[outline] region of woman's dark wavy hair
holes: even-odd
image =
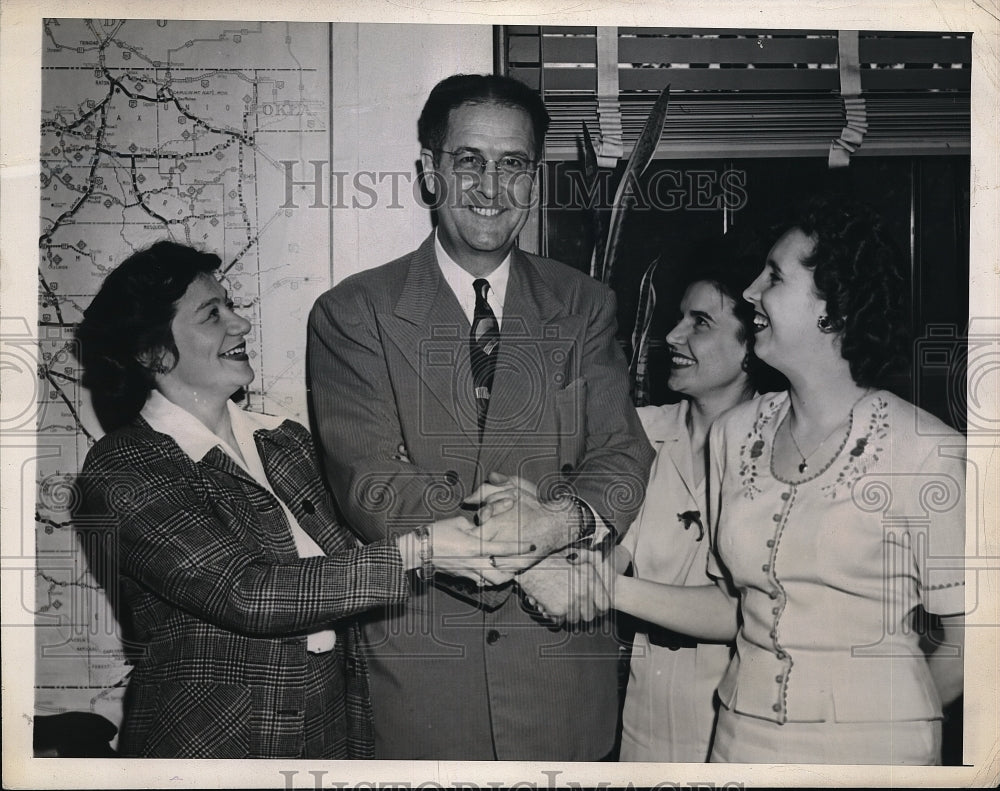
[[[686,268],[679,293],[683,294],[691,285],[700,282],[710,283],[719,293],[733,300],[733,313],[740,323],[736,338],[747,348],[742,367],[749,377],[749,386],[753,391],[763,393],[787,389],[788,383],[784,376],[758,358],[754,351],[755,340],[754,307],[742,297],[743,292],[761,271],[767,250],[763,238],[750,229],[731,230],[723,236],[703,241],[695,246],[689,266]]]
[[[82,384],[90,390],[95,410],[104,428],[109,431],[132,421],[140,411],[154,385],[154,376],[148,365],[169,353],[176,361],[178,354],[170,326],[176,312],[176,303],[198,275],[214,273],[222,261],[216,254],[202,252],[188,246],[168,241],[159,241],[127,258],[107,276],[77,329],[78,357],[83,366]]]
[[[463,104],[494,104],[523,109],[530,117],[534,135],[535,155],[540,154],[550,120],[544,104],[538,93],[517,79],[500,75],[458,74],[444,79],[435,85],[425,103],[418,121],[418,136],[421,147],[434,151],[435,160],[447,134],[450,112]]]
[[[860,387],[883,387],[889,378],[906,360],[904,351],[908,333],[905,302],[906,284],[901,267],[901,257],[882,218],[867,206],[835,194],[815,196],[806,201],[784,229],[798,228],[814,241],[814,250],[802,263],[812,271],[817,295],[827,302],[827,316],[840,339],[842,357],[848,361],[852,378]]]

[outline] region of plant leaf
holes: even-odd
[[[601,268],[601,281],[605,284],[609,283],[615,266],[622,235],[623,220],[634,199],[633,191],[634,185],[646,170],[655,152],[661,137],[669,103],[670,86],[668,84],[661,92],[653,106],[628,160],[627,165],[618,186],[612,208],[604,254],[604,262]]]
[[[660,261],[657,257],[647,268],[642,278],[639,289],[639,300],[637,308],[635,324],[632,335],[632,354],[629,371],[633,404],[638,407],[647,405],[651,399],[648,381],[649,330],[651,326],[656,303],[656,293],[653,278]]]
[[[583,156],[584,176],[588,195],[595,196],[600,172],[595,148],[586,123],[582,121],[583,131]],[[599,202],[590,207],[594,242],[590,266],[590,277],[600,280],[600,274],[597,270],[599,262],[603,262],[605,246],[605,231]]]

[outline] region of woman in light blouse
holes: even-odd
[[[736,640],[736,652],[718,689],[721,707],[711,760],[747,763],[933,764],[940,761],[942,706],[961,694],[964,530],[964,438],[927,413],[878,386],[897,359],[904,327],[904,281],[880,220],[863,210],[820,198],[806,205],[770,250],[764,270],[743,294],[755,306],[755,353],[789,378],[788,393],[762,395],[731,410],[712,426],[709,444],[710,572],[719,583],[698,588],[663,585],[619,576],[614,581],[615,608],[701,639]],[[913,619],[917,604],[942,617],[944,639],[925,652]]]
[[[710,541],[706,535],[706,442],[710,424],[725,411],[753,397],[759,389],[780,378],[753,355],[754,310],[740,295],[755,276],[763,253],[746,234],[728,236],[699,245],[691,259],[690,272],[676,323],[666,337],[671,361],[668,383],[670,389],[685,396],[679,403],[641,407],[636,411],[656,452],[643,509],[620,543],[631,554],[634,578],[675,585],[702,586],[713,584],[706,567]],[[732,641],[702,641],[644,622],[636,623],[623,713],[620,761],[707,762],[717,714],[715,690],[730,660]]]

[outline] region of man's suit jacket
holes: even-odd
[[[309,320],[309,369],[313,415],[324,452],[325,471],[348,522],[367,542],[460,512],[460,503],[493,470],[538,482],[543,494],[556,486],[570,487],[622,534],[642,503],[652,452],[628,399],[626,365],[615,339],[615,300],[610,289],[562,264],[514,250],[505,300],[496,372],[483,438],[480,443],[469,361],[469,321],[439,271],[432,234],[417,251],[381,267],[358,274],[320,297]],[[612,748],[616,719],[616,646],[607,620],[589,628],[556,629],[532,617],[510,585],[481,595],[453,580],[415,591],[408,604],[368,619],[377,758],[598,760]],[[402,443],[409,461],[397,458]]]
[[[134,424],[105,436],[90,450],[79,479],[83,500],[76,525],[94,560],[107,551],[118,565],[106,568],[109,586],[119,582],[133,630],[125,635],[138,654],[129,682],[119,748],[122,755],[153,757],[296,757],[303,751],[306,689],[306,633],[336,623],[338,665],[346,676],[349,756],[370,757],[372,738],[367,670],[357,622],[342,620],[368,608],[404,599],[408,588],[397,547],[378,541],[360,549],[355,538],[337,523],[307,429],[291,421],[253,434],[269,482],[300,524],[329,556],[300,559],[278,500],[217,447],[196,463],[169,437],[153,430],[140,416]]]

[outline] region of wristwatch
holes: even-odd
[[[578,531],[575,541],[578,541],[592,537],[596,530],[596,519],[594,514],[589,505],[578,497],[572,496],[573,502],[577,511]]]
[[[428,525],[422,525],[415,530],[415,532],[419,540],[419,557],[422,565],[417,569],[417,574],[421,579],[428,580],[432,577],[434,571],[433,562],[433,548],[431,542],[430,531]]]

